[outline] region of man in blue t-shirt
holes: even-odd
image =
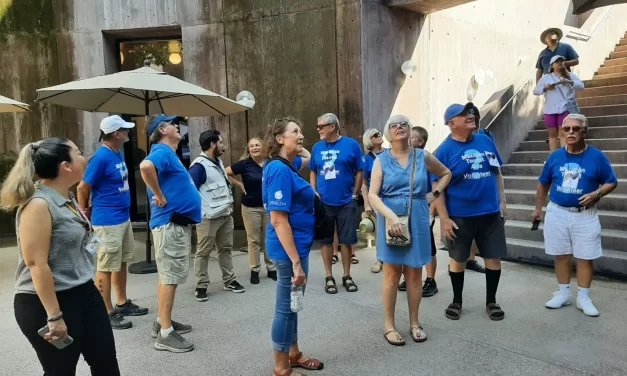
[[[490,319],[496,321],[504,319],[504,312],[496,302],[496,295],[501,273],[501,260],[507,253],[504,227],[503,212],[499,198],[499,192],[502,188],[498,182],[502,160],[492,140],[487,135],[475,133],[476,128],[472,102],[465,105],[455,104],[448,107],[444,116],[445,123],[450,127],[451,135],[435,152],[437,159],[449,169],[453,176],[443,196],[446,204],[446,213],[438,212],[443,231],[447,236],[447,246],[450,258],[450,274],[454,295],[453,302],[445,309],[446,317],[456,321],[461,317],[464,273],[473,241],[477,244],[479,253],[484,259],[486,267],[486,310]],[[433,177],[435,185],[438,177]]]
[[[325,210],[330,219],[327,223],[337,229],[338,239],[342,249],[341,255],[344,269],[343,284],[348,292],[356,292],[358,289],[350,274],[351,262],[351,246],[357,243],[357,199],[362,186],[363,176],[363,163],[360,145],[353,138],[340,136],[340,124],[336,115],[329,113],[319,117],[317,121],[317,129],[321,140],[313,146],[309,164],[311,185],[320,197],[325,206]],[[335,295],[338,291],[332,272],[333,237],[320,240],[326,275],[326,281],[325,292]]]
[[[181,139],[175,118],[162,116],[156,118],[148,127],[151,147],[150,153],[140,165],[141,176],[148,188],[148,194],[152,201],[150,207],[150,225],[155,247],[155,257],[159,276],[158,295],[159,309],[157,321],[153,325],[152,335],[156,338],[154,348],[179,353],[193,350],[194,345],[179,335],[191,331],[191,326],[172,321],[172,310],[177,285],[185,283],[189,272],[189,260],[191,248],[192,225],[201,222],[202,212],[200,196],[189,174],[176,154],[176,150]]]
[[[617,178],[608,159],[599,149],[586,144],[587,120],[585,116],[578,114],[571,114],[566,117],[562,126],[566,146],[551,153],[546,162],[539,180],[536,207],[532,215],[533,221],[539,223],[542,218],[542,209],[550,187],[550,201],[547,206],[543,230],[544,234],[545,252],[549,255],[555,256],[555,268],[559,289],[544,306],[554,309],[571,304],[570,284],[572,269],[572,257],[576,257],[578,293],[577,306],[588,316],[597,317],[599,313],[588,295],[593,275],[593,260],[602,257],[601,228],[596,204],[600,199],[613,191],[617,185]]]
[[[548,47],[540,52],[536,66],[537,70],[536,77],[536,84],[544,74],[548,74],[550,69],[550,61],[555,56],[562,56],[566,59],[563,64],[570,72],[570,68],[579,64],[579,56],[572,46],[559,41],[563,38],[563,32],[558,28],[549,28],[542,33],[540,37],[541,42]]]
[[[134,239],[130,216],[130,206],[131,200],[128,181],[128,170],[122,152],[123,146],[129,139],[129,132],[136,124],[124,121],[119,115],[113,115],[103,119],[100,124],[101,136],[103,143],[87,164],[83,179],[77,189],[78,202],[91,219],[95,235],[103,242],[98,251],[96,283],[105,303],[113,329],[127,329],[132,327],[132,322],[125,320],[123,316],[138,316],[147,314],[149,309],[139,307],[127,298],[126,284],[127,278],[127,264],[133,260],[134,250]],[[113,307],[111,296],[111,285],[115,288],[117,304]]]

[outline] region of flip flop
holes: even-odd
[[[384,337],[389,344],[395,346],[403,346],[407,343],[405,341],[395,328],[390,329],[385,332],[384,333]],[[393,341],[388,338],[388,334],[389,334],[394,332],[397,336],[397,340]]]

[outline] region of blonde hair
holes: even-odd
[[[4,182],[0,191],[0,209],[9,211],[26,203],[33,195],[35,191],[35,182],[37,178],[46,179],[55,179],[59,174],[59,165],[63,162],[67,162],[71,163],[71,148],[67,139],[57,138],[49,138],[44,140],[27,144],[21,151],[17,160]]]
[[[250,150],[249,146],[250,144],[253,140],[257,140],[260,143],[262,152],[263,152],[263,145],[264,143],[262,139],[258,137],[254,137],[250,139],[249,139],[246,146],[246,149],[242,155],[239,160],[245,160],[249,158],[250,156]]]

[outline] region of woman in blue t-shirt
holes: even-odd
[[[272,339],[275,361],[274,376],[298,375],[292,372],[291,367],[300,367],[312,370],[323,369],[323,362],[303,355],[298,346],[297,313],[291,310],[291,294],[292,286],[305,286],[309,268],[309,254],[313,241],[315,225],[314,206],[315,192],[308,182],[299,175],[294,165],[297,155],[303,151],[303,137],[298,121],[291,117],[276,121],[269,131],[267,138],[267,155],[271,159],[264,168],[262,191],[263,204],[270,217],[270,224],[266,232],[266,242],[268,255],[276,265],[278,276],[275,314],[272,326]]]
[[[554,309],[571,304],[570,286],[573,255],[576,259],[578,294],[576,304],[586,315],[595,317],[600,314],[589,297],[589,289],[591,285],[593,273],[593,260],[602,257],[601,234],[601,226],[598,215],[597,204],[602,197],[612,192],[617,187],[617,178],[607,157],[598,149],[592,146],[586,145],[584,137],[587,131],[587,120],[584,115],[572,114],[567,116],[561,128],[565,138],[566,146],[550,154],[545,164],[538,183],[536,208],[532,215],[532,221],[540,221],[542,217],[542,207],[550,189],[550,201],[547,206],[543,229],[544,233],[545,253],[555,257],[555,268],[559,289],[544,306]]]
[[[250,282],[255,285],[260,283],[259,275],[261,268],[260,255],[264,252],[264,261],[266,265],[268,279],[278,280],[275,266],[270,259],[265,248],[265,230],[269,220],[262,203],[262,183],[263,167],[266,162],[266,156],[262,149],[262,140],[258,138],[253,138],[248,141],[246,152],[238,162],[226,168],[226,172],[230,177],[241,176],[242,184],[233,178],[243,192],[241,203],[242,216],[247,236],[248,261],[251,272]],[[300,166],[308,164],[310,154],[304,147],[295,159],[294,163]]]

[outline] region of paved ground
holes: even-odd
[[[557,311],[546,310],[543,305],[555,287],[555,281],[549,270],[509,263],[505,264],[498,298],[507,315],[503,322],[490,322],[484,311],[484,276],[470,271],[467,275],[464,312],[460,321],[454,322],[444,318],[443,310],[453,296],[446,272],[446,252],[438,253],[441,263],[437,276],[440,292],[435,296],[422,301],[421,320],[430,338],[425,344],[414,344],[407,334],[408,346],[398,348],[387,345],[382,336],[383,317],[380,290],[382,275],[371,274],[369,269],[375,258],[375,249],[365,249],[358,252],[361,263],[355,267],[353,275],[361,290],[356,293],[341,292],[333,297],[324,293],[322,260],[318,251],[312,252],[310,280],[300,321],[300,342],[303,349],[326,362],[325,370],[308,375],[562,375],[627,375],[627,324],[624,313],[627,309],[627,284],[607,281],[595,281],[591,295],[601,312],[599,319],[586,317],[572,305]],[[185,336],[197,345],[195,351],[183,355],[154,351],[149,333],[156,306],[156,275],[131,275],[129,279],[130,297],[152,311],[145,317],[133,318],[134,328],[115,332],[119,360],[123,375],[226,375],[272,375],[273,361],[270,340],[270,329],[274,305],[274,282],[264,277],[260,285],[252,286],[248,283],[246,255],[238,252],[235,258],[236,272],[248,290],[243,295],[222,291],[217,264],[213,262],[210,270],[215,282],[210,285],[210,301],[198,304],[193,298],[193,281],[179,288],[175,308],[175,319],[194,325],[194,331]],[[12,306],[12,279],[17,257],[15,249],[10,242],[0,246],[0,339],[0,375],[42,375],[34,352],[15,324]],[[402,292],[398,303],[397,326],[405,336],[408,331],[407,308]],[[78,375],[89,375],[88,367],[81,361]],[[142,245],[138,241],[137,252],[141,256]],[[342,276],[337,268],[336,279]]]

